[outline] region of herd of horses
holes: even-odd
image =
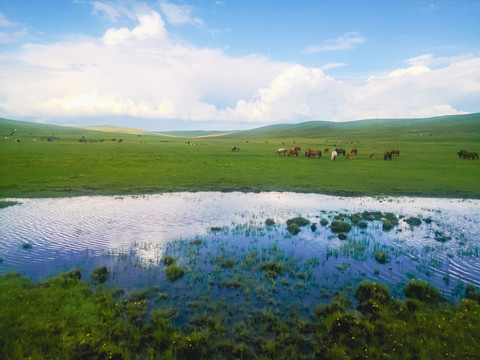
[[[342,148],[337,148],[331,152],[331,160],[335,160],[338,155],[342,155],[346,156],[346,159],[351,159],[358,155],[358,149],[354,148],[348,153]],[[280,148],[276,151],[276,155],[293,156],[298,157],[299,152],[301,151],[301,147],[297,146],[290,150],[284,148]],[[304,156],[308,159],[316,157],[321,158],[322,154],[322,150],[312,150],[307,148]],[[384,154],[384,160],[392,160],[392,157],[401,155],[399,150],[393,150],[391,151],[386,151]],[[328,148],[323,149],[323,154],[329,153],[330,149]],[[370,160],[376,156],[376,152],[370,154]]]
[[[358,151],[356,148],[352,149],[347,155],[345,150],[341,148],[337,148],[331,152],[331,160],[335,160],[338,155],[346,155],[345,159],[351,159],[357,156]],[[297,156],[301,150],[301,146],[295,146],[293,149],[289,150],[285,148],[280,148],[276,151],[276,155],[293,156],[299,157]],[[475,152],[469,152],[465,150],[462,150],[457,153],[460,159],[479,159],[479,155]],[[308,159],[316,157],[321,158],[322,154],[322,150],[312,150],[307,148],[304,156]],[[400,150],[393,150],[384,152],[384,160],[392,160],[393,157],[400,157]],[[330,149],[328,148],[323,149],[323,154],[329,153]],[[376,156],[376,152],[370,154],[370,160]]]

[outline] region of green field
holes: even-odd
[[[178,132],[165,134],[110,127],[99,127],[92,129],[56,126],[0,119],[0,198],[54,197],[89,195],[143,194],[176,191],[284,191],[307,192],[342,195],[401,195],[447,197],[480,198],[480,161],[459,159],[457,151],[464,150],[480,153],[480,114],[472,114],[423,119],[369,120],[341,123],[315,121],[292,125],[274,125],[252,130],[221,133],[193,132]],[[318,159],[305,159],[305,148],[319,150],[338,146],[348,150],[358,148],[358,155],[350,160],[340,155],[335,162],[328,155]],[[276,150],[282,146],[289,149],[301,145],[300,157],[275,156]],[[400,155],[391,161],[383,159],[383,151],[400,150]],[[232,152],[232,146],[240,147],[240,151]],[[372,152],[378,153],[374,159],[369,157]],[[116,142],[110,139],[123,139]]]

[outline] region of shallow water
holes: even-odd
[[[352,289],[363,279],[385,282],[392,288],[393,295],[401,296],[404,284],[411,278],[422,278],[441,289],[446,297],[453,299],[463,295],[465,284],[470,283],[480,286],[480,224],[480,200],[370,197],[344,198],[313,194],[280,193],[274,192],[250,194],[238,193],[200,192],[196,193],[173,193],[158,195],[114,197],[86,197],[55,199],[18,199],[22,204],[0,209],[0,273],[13,269],[36,280],[77,267],[81,268],[83,277],[87,279],[93,269],[103,263],[111,269],[110,283],[127,290],[134,290],[144,286],[155,285],[178,298],[182,295],[185,303],[196,299],[191,293],[204,293],[206,285],[214,296],[222,298],[253,296],[260,303],[267,297],[287,298],[291,296],[297,301],[310,303],[321,301],[337,291]],[[366,230],[355,227],[347,234],[347,240],[341,240],[329,229],[318,224],[323,217],[331,222],[335,215],[360,213],[364,211],[391,212],[404,219],[413,216],[424,220],[420,226],[412,227],[402,220],[393,230],[383,231],[381,221],[369,221]],[[264,277],[264,273],[243,268],[221,268],[216,261],[220,257],[235,259],[239,265],[254,250],[264,258],[290,264],[292,271],[278,277],[273,289],[264,290],[273,282],[259,284],[249,280]],[[176,255],[178,264],[188,269],[186,276],[173,284],[166,279],[161,259],[165,253]],[[298,235],[292,236],[286,230],[285,220],[301,215],[317,225],[315,232],[307,225]],[[389,260],[386,264],[377,263],[374,256],[376,250],[387,252]],[[233,279],[242,283],[242,290],[231,291],[224,284]],[[192,250],[189,242],[200,238],[202,245]],[[275,220],[276,226],[266,228],[264,224],[267,217]],[[210,232],[211,227],[221,227],[222,231]],[[285,286],[277,286],[282,278]],[[27,242],[32,248],[23,248]]]

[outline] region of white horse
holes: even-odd
[[[332,151],[331,156],[331,160],[335,160],[337,156],[338,155],[336,151],[334,151],[336,150]]]

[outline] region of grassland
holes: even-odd
[[[461,150],[480,152],[480,114],[423,119],[385,120],[366,120],[346,123],[310,122],[294,125],[275,125],[252,130],[213,134],[194,137],[195,133],[168,135],[103,127],[100,131],[81,128],[63,127],[0,119],[0,198],[54,197],[89,195],[141,194],[179,191],[287,191],[320,193],[342,195],[401,195],[447,197],[480,198],[480,161],[459,159],[457,152]],[[318,159],[305,159],[305,148],[319,150],[338,147],[346,149],[358,148],[358,156],[347,161],[342,155],[332,162],[328,155]],[[303,147],[298,158],[274,155],[278,147]],[[400,157],[385,161],[382,152],[400,149]],[[232,146],[240,147],[240,151],[232,152]],[[378,153],[374,159],[368,157],[372,152]],[[111,139],[123,139],[116,142]]]

